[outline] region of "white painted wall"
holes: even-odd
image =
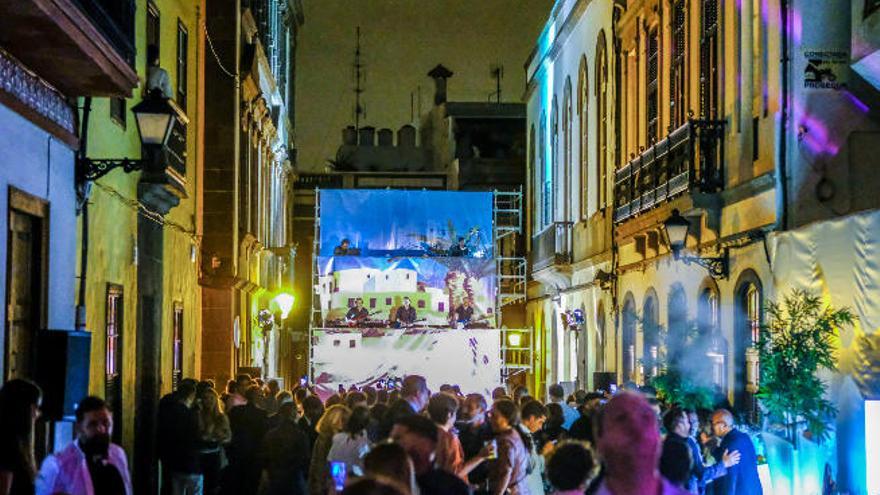
[[[75,209],[74,168],[74,152],[65,145],[5,106],[0,105],[0,261],[0,300],[5,301],[0,307],[0,316],[6,321],[6,287],[8,215],[8,191],[11,186],[49,202],[48,295],[47,323],[50,329],[73,329],[75,321],[75,279],[77,224]],[[0,353],[0,370],[4,367],[4,353]],[[0,339],[5,342],[5,331]]]

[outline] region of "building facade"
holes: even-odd
[[[593,373],[614,370],[613,324],[613,300],[600,274],[611,272],[612,255],[611,234],[611,187],[608,174],[619,152],[614,145],[614,126],[619,110],[614,103],[618,90],[613,83],[614,30],[615,8],[611,1],[568,1],[556,3],[527,64],[527,104],[529,144],[527,164],[530,283],[528,289],[527,320],[532,329],[535,360],[530,386],[540,394],[551,384],[561,382],[573,388],[593,386]],[[576,323],[576,310],[588,317]]]
[[[187,120],[180,165],[165,164],[159,172],[127,173],[119,168],[85,184],[79,195],[84,204],[80,216],[80,259],[86,258],[85,296],[86,326],[92,333],[89,393],[106,398],[114,409],[116,436],[132,457],[137,486],[147,489],[155,482],[157,470],[155,436],[158,398],[174,389],[180,378],[198,376],[201,318],[197,260],[201,229],[199,222],[203,151],[202,119],[204,42],[200,27],[205,13],[203,1],[184,5],[174,1],[150,0],[132,2],[134,60],[132,64],[140,83],[132,98],[98,98],[81,100],[82,135],[88,136],[82,151],[86,159],[102,159],[126,157],[148,159],[141,149],[139,133],[131,108],[147,95],[148,53],[153,45],[158,51],[158,66],[168,74],[173,94],[167,95]]]
[[[840,485],[857,493],[864,488],[864,449],[864,401],[877,395],[866,358],[879,313],[861,301],[877,295],[857,280],[867,275],[866,258],[851,246],[875,246],[879,237],[864,230],[877,215],[876,175],[869,170],[877,164],[878,128],[876,69],[870,66],[876,51],[876,8],[869,2],[666,0],[619,3],[574,0],[556,2],[529,64],[529,190],[531,213],[530,323],[545,353],[537,353],[533,380],[537,389],[555,381],[593,387],[603,383],[589,371],[610,370],[616,383],[649,384],[670,359],[710,372],[713,384],[745,422],[759,421],[760,413],[755,394],[760,382],[754,348],[765,320],[764,305],[798,287],[818,293],[835,306],[855,307],[862,323],[854,329],[841,329],[841,373],[829,375],[829,394],[842,411],[837,420],[836,455],[829,461]],[[683,253],[672,253],[664,224],[677,213],[690,224]],[[697,353],[690,336],[695,333],[711,344]],[[597,236],[589,235],[590,221],[604,222]],[[577,308],[585,311],[583,324],[569,317]],[[588,95],[582,97],[580,80],[587,80]],[[581,262],[577,252],[596,253]]]
[[[7,329],[6,377],[33,376],[34,355],[41,356],[36,333],[42,329],[87,331],[91,344],[87,379],[71,392],[106,397],[116,417],[114,437],[129,452],[137,486],[147,491],[155,480],[155,408],[161,394],[169,392],[182,375],[197,376],[200,315],[197,256],[199,239],[200,125],[201,83],[199,65],[203,58],[199,24],[205,11],[202,2],[88,0],[65,7],[53,2],[19,2],[4,15],[3,37],[4,139],[5,162],[19,165],[4,167],[9,188],[11,255],[6,266],[10,276],[7,294],[18,302],[6,305],[24,316],[8,315],[15,325]],[[178,117],[177,148],[163,148],[161,155],[146,155],[131,108],[146,96],[147,55],[150,44],[158,47],[158,65],[167,73],[173,94],[166,94]],[[54,428],[56,446],[64,443],[71,429],[60,422]],[[73,364],[58,363],[60,376],[71,373]],[[50,451],[52,440],[49,434],[45,444]],[[47,395],[63,392],[49,387]]]
[[[281,379],[288,386],[293,380],[291,368],[291,339],[271,302],[280,293],[289,292],[293,282],[293,257],[296,251],[292,239],[289,195],[295,151],[292,123],[296,37],[303,20],[303,11],[299,1],[265,0],[222,0],[208,4],[207,31],[214,49],[206,64],[207,128],[210,144],[206,150],[204,205],[205,236],[202,246],[202,269],[201,278],[203,306],[202,376],[223,384],[244,368],[252,374]],[[274,324],[268,324],[266,311],[273,316]]]

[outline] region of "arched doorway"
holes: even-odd
[[[627,293],[624,300],[622,315],[622,333],[621,337],[622,351],[622,381],[625,383],[634,379],[635,375],[635,365],[636,361],[635,344],[637,318],[634,299],[631,293]]]
[[[668,318],[667,354],[669,362],[678,362],[681,358],[686,349],[688,333],[688,324],[687,317],[688,313],[686,292],[680,283],[676,283],[671,287],[667,304]]]
[[[595,371],[606,371],[605,356],[606,334],[606,324],[604,308],[604,304],[599,302],[596,312],[596,330],[594,350],[595,356]]]
[[[711,375],[712,383],[717,389],[726,393],[727,389],[727,353],[728,349],[727,342],[721,333],[720,318],[720,295],[717,285],[713,279],[707,278],[703,283],[699,292],[697,302],[697,330],[709,361],[708,371]]]
[[[657,298],[656,293],[653,289],[649,289],[644,299],[642,318],[643,342],[643,348],[642,361],[644,369],[643,374],[644,382],[647,383],[650,379],[659,374],[659,363],[658,363],[660,340],[660,334]]]
[[[756,391],[753,385],[757,383],[757,377],[752,377],[748,371],[747,353],[758,341],[763,320],[763,291],[760,279],[753,270],[746,270],[740,276],[735,287],[735,318],[733,352],[734,380],[734,408],[751,421],[756,420],[756,410],[757,402],[755,396]]]

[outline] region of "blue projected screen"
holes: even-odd
[[[493,255],[493,233],[492,229],[493,193],[485,192],[383,190],[320,190],[320,256],[409,257],[462,257],[492,259]]]
[[[326,327],[419,328],[493,328],[496,324],[494,309],[496,289],[495,264],[493,260],[469,258],[438,258],[432,257],[410,258],[393,258],[338,256],[318,258],[319,284],[316,290]]]

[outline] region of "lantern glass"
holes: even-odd
[[[671,217],[664,222],[664,227],[669,244],[673,252],[679,252],[685,245],[690,224],[687,219],[680,215],[678,210],[673,210]]]
[[[172,115],[168,114],[154,113],[136,113],[137,125],[141,135],[141,141],[144,145],[153,144],[159,145],[163,144],[168,132],[169,125],[172,119]]]

